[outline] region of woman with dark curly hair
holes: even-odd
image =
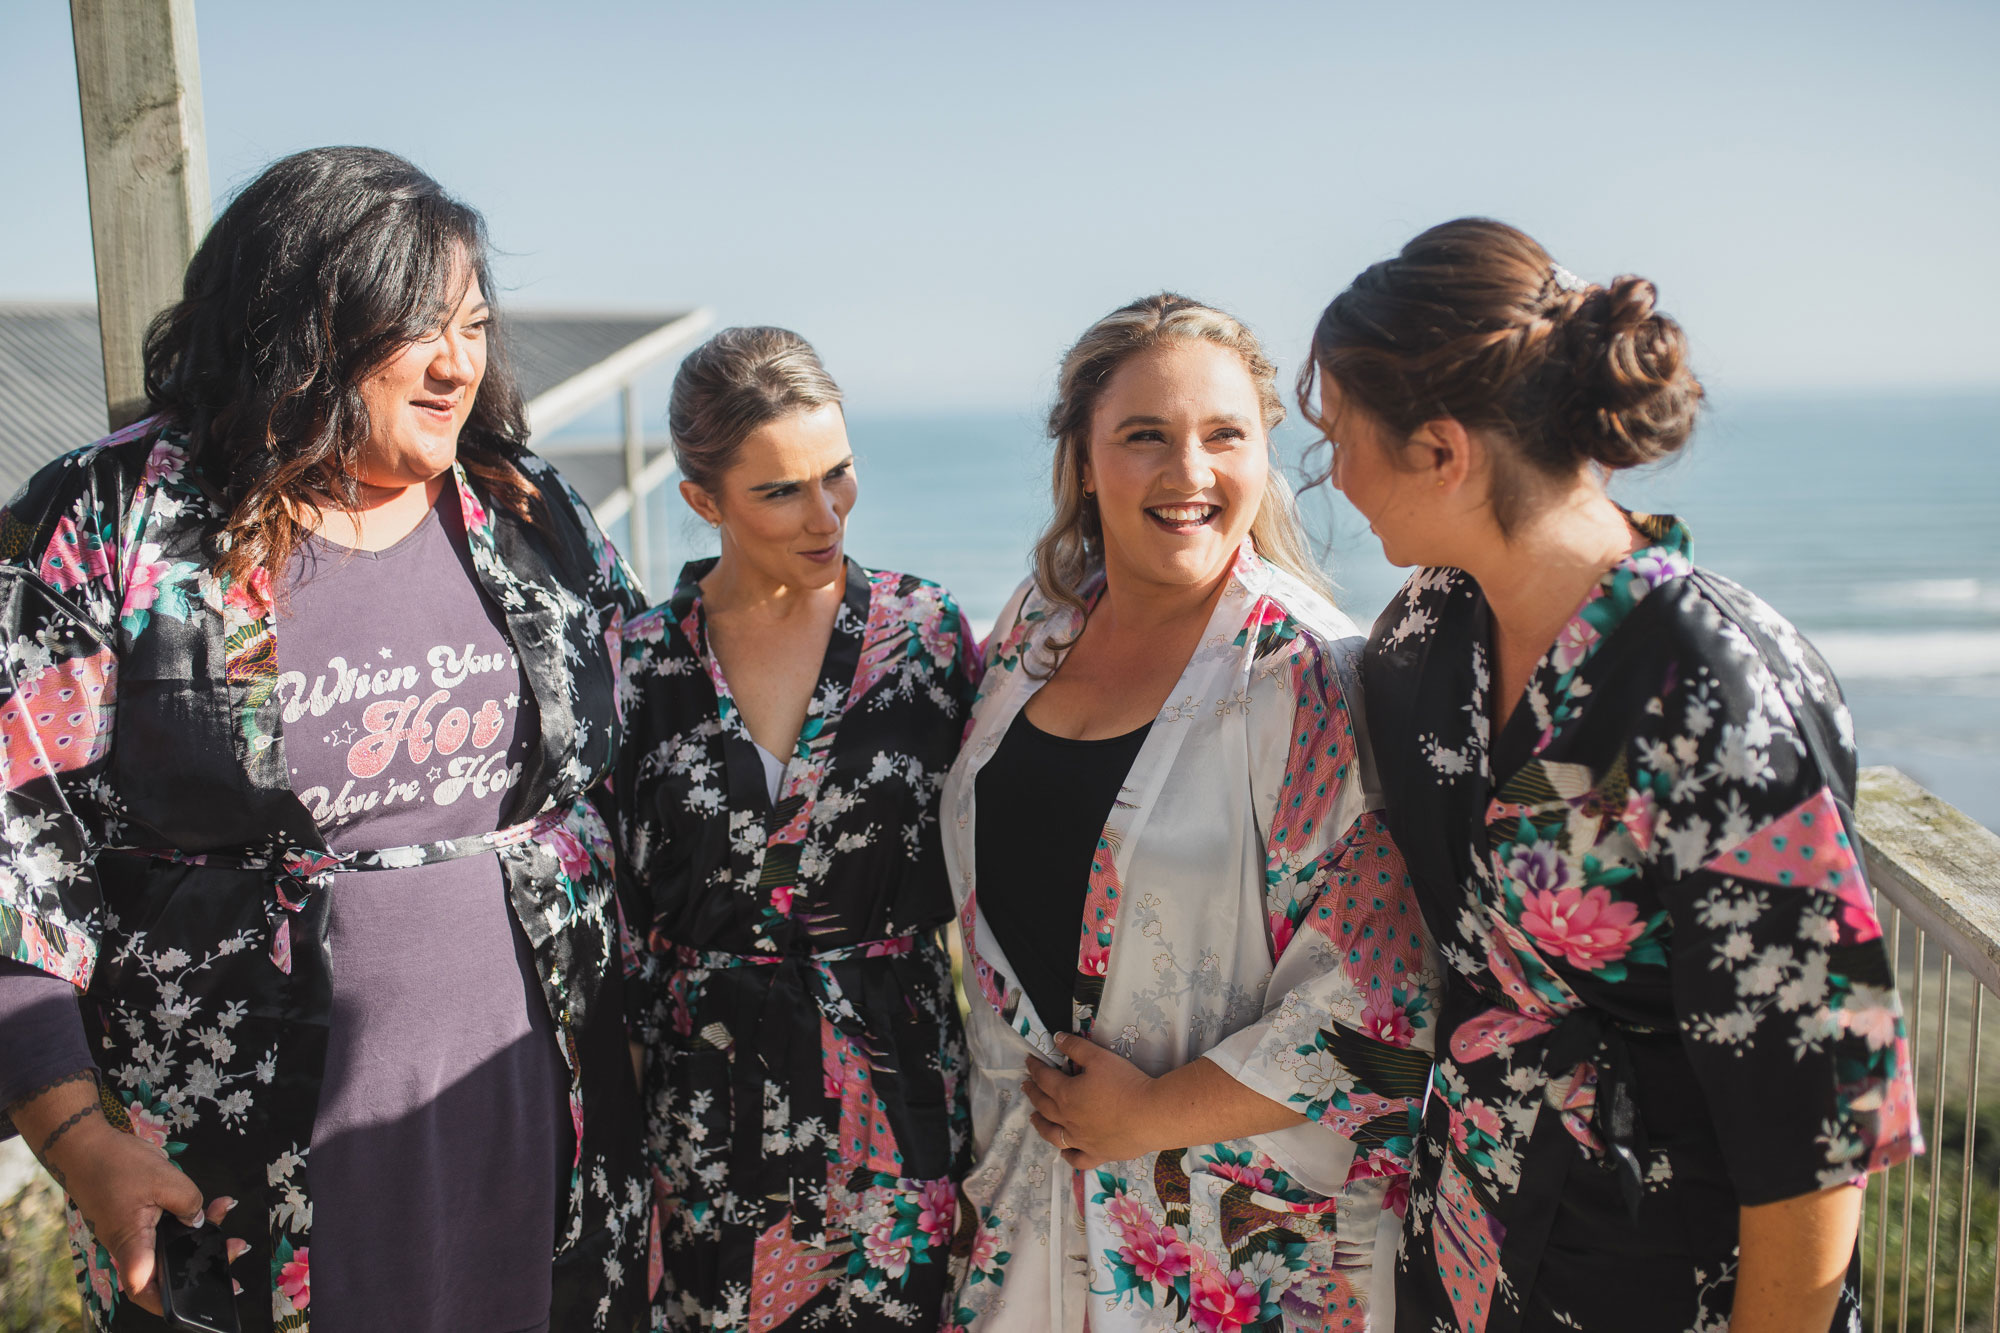
[[[1323,313],[1299,396],[1334,446],[1332,479],[1373,528],[1392,563],[1421,567],[1378,620],[1363,659],[1366,709],[1395,836],[1448,969],[1435,1072],[1419,1141],[1397,1290],[1399,1331],[1591,1329],[1815,1333],[1858,1326],[1856,1246],[1862,1179],[1918,1150],[1909,1064],[1890,963],[1852,841],[1853,733],[1832,672],[1786,621],[1745,589],[1691,563],[1689,531],[1674,518],[1625,512],[1605,492],[1609,474],[1668,456],[1688,441],[1702,395],[1680,325],[1656,309],[1653,284],[1629,275],[1604,286],[1578,280],[1517,228],[1471,218],[1436,226],[1358,277]]]
[[[188,267],[183,299],[155,322],[145,350],[150,417],[42,469],[0,516],[5,655],[0,688],[0,1105],[69,1194],[84,1302],[99,1329],[157,1327],[154,1233],[162,1213],[222,1227],[244,1328],[448,1330],[631,1327],[643,1302],[646,1201],[636,1099],[623,1024],[619,926],[605,829],[592,792],[613,763],[615,644],[640,597],[580,501],[525,446],[524,408],[502,360],[480,218],[403,159],[368,148],[325,148],[278,161],[231,202]]]

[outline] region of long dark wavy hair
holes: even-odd
[[[409,162],[389,152],[365,147],[324,147],[277,160],[237,195],[210,229],[187,269],[182,299],[153,320],[145,344],[145,385],[152,412],[165,414],[189,434],[192,465],[221,493],[228,516],[216,553],[222,574],[247,585],[255,570],[282,571],[305,532],[299,517],[312,508],[359,506],[358,460],[371,429],[359,384],[405,346],[436,333],[454,313],[472,277],[492,297],[484,220]],[[539,493],[513,462],[529,435],[523,403],[507,364],[503,324],[496,318],[489,324],[487,369],[458,443],[458,458],[491,498],[531,521]]]

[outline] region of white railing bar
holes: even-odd
[[[548,458],[581,455],[619,455],[625,447],[625,439],[622,435],[604,435],[557,437],[534,440],[531,446],[538,455]],[[654,435],[646,440],[648,453],[668,447],[668,440]]]
[[[1873,1178],[1877,1192],[1877,1234],[1875,1247],[1873,1333],[1882,1333],[1886,1296],[1886,1280],[1888,1264],[1888,1237],[1893,1170],[1875,1173]],[[1900,964],[1900,943],[1903,915],[1878,889],[1878,901],[1887,905],[1889,913],[1888,938],[1888,952],[1892,967]]]
[[[578,416],[646,368],[688,345],[714,323],[714,311],[704,306],[668,322],[574,376],[543,392],[525,406],[532,436],[546,436]]]
[[[673,453],[669,450],[653,460],[637,475],[636,487],[641,497],[649,494],[677,472],[677,462]],[[591,508],[600,525],[608,525],[625,516],[633,504],[633,487],[621,487]]]
[[[1901,1249],[1899,1265],[1897,1333],[1907,1333],[1911,1235],[1913,1228],[1914,1189],[1916,1160],[1914,1156],[1905,1158]],[[1910,1009],[1911,1039],[1909,1046],[1911,1061],[1911,1086],[1913,1100],[1920,1085],[1922,1058],[1922,1009],[1925,973],[1924,964],[1927,940],[1924,932],[1919,926],[1916,938],[1912,1004]],[[1913,1105],[1913,1117],[1918,1113]]]
[[[1869,880],[1965,968],[1979,984],[2000,996],[2000,837],[1891,767],[1861,769],[1857,795],[1859,831]]]
[[[1978,1103],[1983,988],[1975,986],[1972,993],[1965,1128],[1963,1140],[1955,1305],[1955,1332],[1964,1333],[1966,1317],[1967,1280],[1970,1267],[1970,1223],[1974,1197],[1974,1153]]]
[[[1937,1061],[1933,1077],[1933,1097],[1929,1192],[1927,1201],[1928,1237],[1925,1267],[1923,1333],[1932,1333],[1935,1305],[1937,1246],[1942,1199],[1940,1195],[1946,1091],[1948,1031],[1953,964],[1950,953],[1941,949],[1936,1031]]]

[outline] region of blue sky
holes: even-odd
[[[489,216],[510,301],[523,306],[655,308],[706,302],[728,322],[786,323],[816,340],[858,411],[1022,405],[1045,399],[1060,351],[1093,318],[1136,294],[1173,286],[1237,311],[1293,366],[1321,306],[1356,272],[1435,220],[1477,211],[1523,224],[1580,274],[1646,273],[1690,330],[1704,375],[1724,390],[1989,387],[2000,383],[1995,220],[2000,217],[2000,7],[1989,3],[1655,5],[1247,3],[912,4],[616,3],[433,5],[377,1],[197,0],[212,186],[222,196],[274,157],[316,143],[365,141],[407,154]],[[52,0],[10,0],[0,24],[0,110],[10,201],[0,212],[0,297],[89,296],[93,280],[67,6]]]

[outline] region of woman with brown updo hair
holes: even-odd
[[[621,703],[626,732],[617,787],[628,912],[648,937],[635,1011],[646,1050],[643,1083],[660,1250],[652,1276],[652,1328],[936,1330],[947,1299],[965,1141],[964,1046],[941,929],[952,913],[936,820],[939,787],[957,752],[979,667],[956,602],[935,582],[860,566],[845,550],[845,522],[860,493],[839,388],[803,337],[768,327],[725,329],[685,359],[674,384],[669,421],[685,500],[719,535],[720,556],[688,563],[670,599],[626,625]]]
[[[1437,226],[1362,274],[1323,313],[1299,396],[1333,445],[1331,479],[1372,526],[1392,563],[1421,566],[1377,622],[1363,662],[1368,714],[1396,836],[1449,969],[1436,1071],[1422,1126],[1397,1286],[1398,1330],[1719,1329],[1748,1333],[1858,1327],[1858,1183],[1919,1149],[1904,1033],[1890,966],[1851,837],[1855,768],[1849,719],[1830,670],[1788,623],[1743,588],[1690,563],[1688,530],[1673,518],[1625,512],[1605,493],[1608,474],[1669,456],[1689,439],[1702,396],[1682,332],[1641,277],[1585,284],[1514,227],[1475,218]]]

